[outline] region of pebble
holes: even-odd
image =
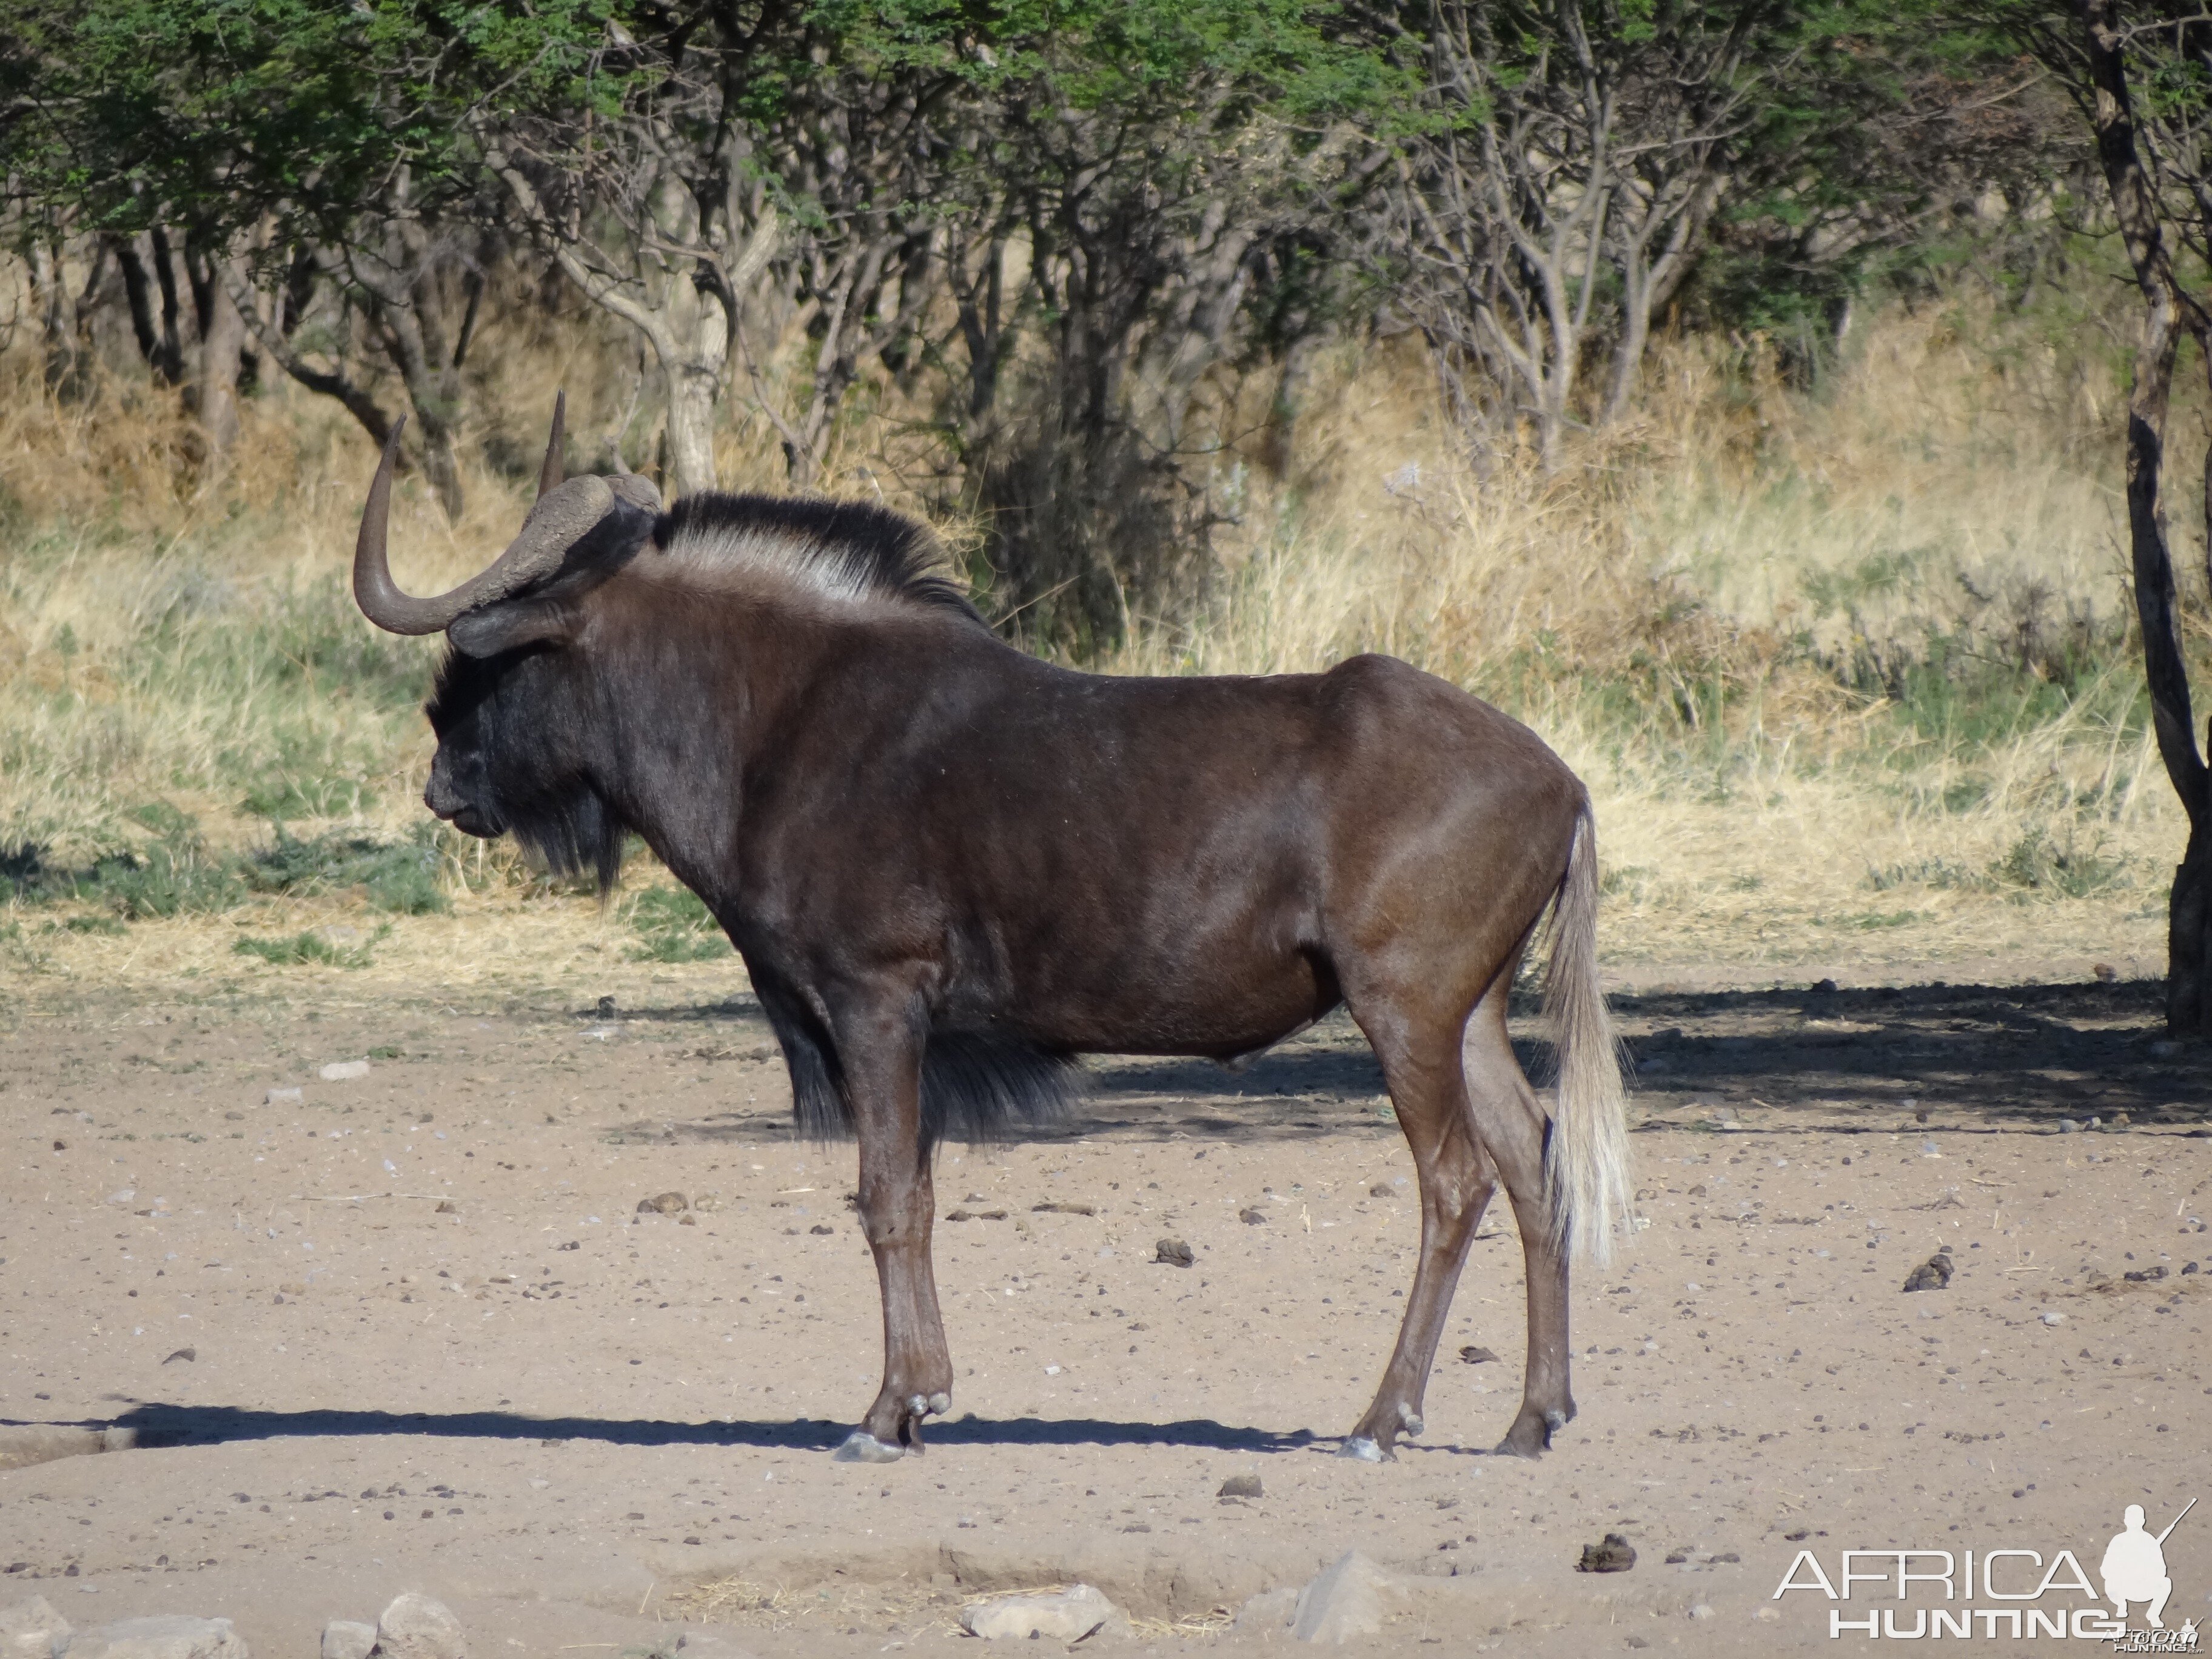
[[[1230,1476],[1219,1488],[1217,1496],[1223,1498],[1258,1498],[1263,1496],[1261,1478],[1253,1473]]]
[[[271,1105],[301,1103],[303,1097],[303,1089],[296,1086],[270,1088],[265,1093],[264,1104]]]
[[[325,1627],[320,1641],[319,1659],[368,1659],[376,1644],[378,1633],[375,1626],[358,1621],[331,1620]]]
[[[337,1081],[355,1080],[367,1076],[370,1070],[369,1062],[365,1059],[331,1062],[319,1067],[319,1076],[325,1081]]]
[[[1178,1238],[1164,1237],[1158,1240],[1156,1246],[1156,1261],[1160,1263],[1188,1267],[1194,1264],[1194,1255],[1190,1245]]]
[[[1484,1346],[1470,1345],[1462,1348],[1459,1352],[1459,1358],[1465,1364],[1476,1364],[1498,1361],[1498,1355]]]
[[[690,1206],[686,1196],[679,1191],[669,1191],[641,1200],[636,1206],[636,1213],[676,1214],[686,1211]]]
[[[248,1659],[248,1648],[228,1619],[210,1619],[170,1614],[128,1620],[77,1632],[58,1650],[73,1659]]]
[[[1711,1620],[1717,1616],[1716,1611],[1710,1604],[1698,1603],[1692,1606],[1688,1611],[1687,1616],[1695,1620]]]
[[[1371,1186],[1369,1190],[1369,1196],[1377,1198],[1395,1199],[1400,1195],[1398,1190],[1389,1183],[1379,1182]]]
[[[960,1611],[959,1623],[970,1634],[987,1639],[1048,1639],[1074,1643],[1097,1634],[1106,1637],[1131,1635],[1127,1618],[1103,1593],[1088,1584],[1079,1583],[1056,1595],[1007,1595],[968,1605]]]
[[[454,1614],[441,1602],[410,1591],[396,1597],[379,1617],[375,1652],[380,1659],[465,1659],[467,1647],[462,1627]]]
[[[2040,1321],[2048,1327],[2054,1327],[2063,1322],[2066,1317],[2063,1313],[2047,1310],[2039,1315]]]
[[[1247,1224],[1265,1224],[1268,1219],[1267,1216],[1261,1210],[1255,1207],[1246,1207],[1239,1211],[1239,1220]]]

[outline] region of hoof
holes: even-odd
[[[1338,1455],[1372,1463],[1393,1461],[1391,1455],[1375,1440],[1368,1437],[1356,1435],[1346,1438]]]
[[[842,1462],[886,1463],[900,1460],[903,1454],[901,1447],[882,1442],[864,1430],[856,1430],[836,1449],[832,1460]]]
[[[1411,1436],[1419,1436],[1424,1431],[1425,1423],[1420,1415],[1407,1406],[1401,1404],[1398,1409],[1400,1423],[1404,1432]]]
[[[1559,1408],[1550,1408],[1544,1413],[1544,1421],[1547,1431],[1546,1437],[1547,1448],[1550,1436],[1559,1431],[1566,1425],[1568,1419],[1566,1413]]]

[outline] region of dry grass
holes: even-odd
[[[1443,419],[1412,341],[1338,348],[1308,373],[1292,433],[1266,429],[1272,378],[1217,383],[1214,426],[1244,436],[1193,464],[1233,518],[1212,588],[1176,617],[1139,617],[1109,669],[1173,673],[1311,670],[1363,649],[1395,653],[1484,694],[1534,725],[1593,784],[1609,870],[1606,947],[1613,960],[1825,964],[1841,973],[1983,956],[2075,974],[2092,957],[2156,969],[2166,878],[2184,829],[2152,750],[2125,629],[2116,479],[2118,362],[2098,318],[2057,300],[2017,316],[1971,297],[1869,317],[1813,392],[1784,386],[1760,346],[1672,342],[1656,355],[1642,416],[1551,477],[1510,457],[1474,465]],[[88,404],[57,405],[21,347],[0,357],[0,855],[31,846],[53,867],[146,848],[149,804],[180,808],[216,850],[268,839],[270,819],[400,842],[415,828],[431,743],[416,710],[436,647],[377,635],[352,611],[341,577],[372,455],[343,414],[289,386],[250,398],[236,466],[211,482],[198,476],[177,398],[118,374]],[[386,924],[357,893],[269,897],[95,932],[104,898],[14,904],[0,919],[0,973],[27,987],[118,983],[367,994],[380,986],[598,988],[637,996],[659,981],[736,982],[734,963],[638,963],[626,912],[535,880],[507,853],[443,845],[449,914],[394,916],[362,967],[267,964],[236,953],[235,937]],[[632,352],[607,330],[518,310],[493,320],[478,349],[484,424],[463,449],[469,512],[452,526],[411,483],[398,492],[392,542],[402,583],[442,586],[491,557],[522,514],[536,437],[556,386],[569,389],[576,440],[649,461]],[[772,487],[781,472],[769,432],[738,410],[720,439],[728,481]],[[841,438],[840,474],[853,489],[908,413],[881,404]],[[629,890],[667,882],[648,862],[632,870]]]

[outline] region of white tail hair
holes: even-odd
[[[1616,1223],[1626,1231],[1632,1225],[1622,1055],[1598,980],[1595,922],[1601,893],[1594,821],[1586,803],[1578,815],[1566,870],[1556,896],[1544,1005],[1557,1052],[1556,1104],[1547,1156],[1547,1189],[1554,1240],[1571,1255],[1601,1266],[1609,1260]]]

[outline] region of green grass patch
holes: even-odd
[[[2084,846],[2071,825],[2063,841],[2040,826],[2028,830],[1990,869],[1996,883],[2045,896],[2079,898],[2132,884],[2124,861],[2104,854],[2101,837]]]
[[[687,890],[655,887],[639,894],[630,905],[629,920],[641,941],[630,952],[631,960],[684,963],[732,955],[732,948],[702,901]]]
[[[370,965],[372,946],[384,939],[390,931],[388,923],[371,939],[355,945],[336,941],[321,933],[311,930],[278,938],[240,938],[232,947],[236,954],[254,957],[275,967],[320,965],[355,970]]]

